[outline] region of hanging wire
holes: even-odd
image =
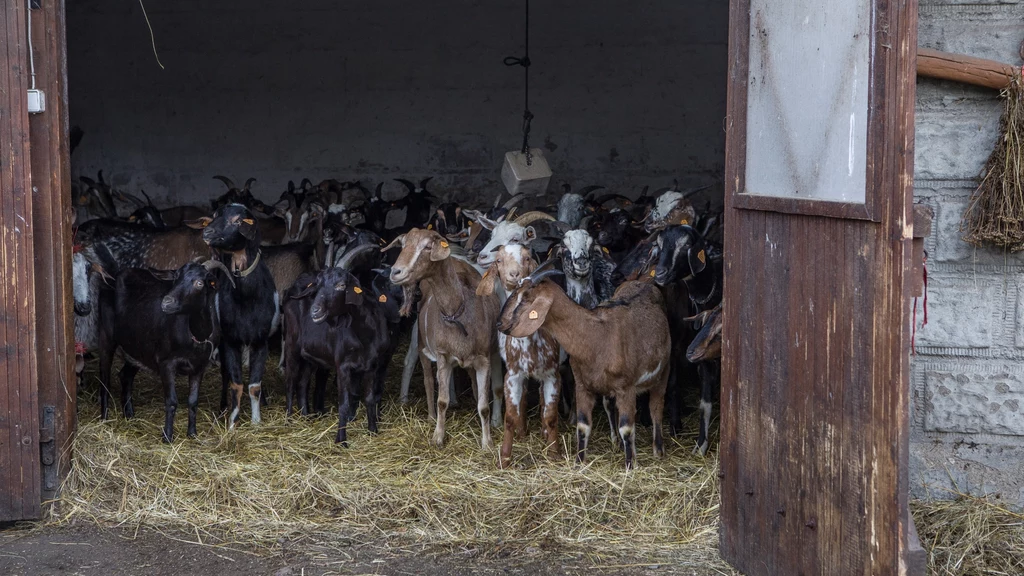
[[[148,15],[142,0],[139,1],[140,6],[150,33],[152,50],[156,60],[161,69],[165,69],[165,68],[159,58],[155,44],[155,38],[151,24],[148,18]]]
[[[36,90],[36,76],[34,66],[34,58],[32,44],[32,38],[31,15],[32,11],[31,0],[27,0],[26,4],[27,6],[27,25],[28,29],[27,40],[30,63],[31,85],[31,90]]]
[[[524,69],[524,103],[523,126],[523,138],[522,153],[526,155],[527,165],[532,165],[532,155],[529,148],[529,134],[531,126],[531,122],[534,117],[529,108],[529,67],[532,65],[529,57],[529,0],[525,0],[525,37],[524,56],[520,58],[511,56],[504,59],[505,66],[522,66]]]

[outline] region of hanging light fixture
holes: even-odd
[[[540,195],[545,193],[552,175],[551,170],[540,148],[529,148],[529,136],[533,115],[529,108],[529,70],[531,63],[529,56],[529,0],[525,0],[525,44],[523,57],[506,57],[503,62],[507,66],[522,66],[524,70],[524,89],[523,142],[520,150],[506,152],[501,173],[502,180],[509,193],[513,195],[522,194]]]

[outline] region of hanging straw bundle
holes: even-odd
[[[1000,131],[1002,135],[988,161],[980,184],[972,196],[961,223],[964,241],[976,246],[988,246],[1001,248],[1013,252],[1024,251],[1024,88],[1020,70],[1014,70],[1008,85],[1000,91],[1004,102],[1004,110],[1001,120]]]

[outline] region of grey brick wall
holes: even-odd
[[[505,151],[519,147],[523,100],[522,69],[502,66],[504,56],[521,55],[523,34],[522,0],[497,0],[441,3],[386,0],[371,2],[232,0],[152,0],[145,2],[165,71],[156,67],[144,18],[136,2],[79,0],[68,3],[70,115],[87,133],[72,167],[85,175],[104,167],[117,185],[144,189],[158,199],[201,200],[222,189],[213,174],[258,178],[257,195],[276,199],[288,179],[336,177],[376,180],[398,176],[434,175],[437,189],[455,191],[460,199],[500,191],[499,171]],[[724,116],[726,81],[727,3],[715,0],[617,2],[575,0],[532,3],[531,106],[536,116],[531,144],[544,148],[558,179],[614,185],[637,191],[642,182],[665,186],[678,176],[683,185],[720,180],[724,162]],[[401,186],[392,182],[384,193],[399,193]]]
[[[971,247],[961,240],[960,219],[997,137],[1001,104],[995,91],[948,82],[919,79],[916,116],[915,201],[931,205],[937,213],[932,235],[927,241],[929,278],[928,325],[922,327],[923,311],[918,308],[917,354],[912,361],[912,398],[911,485],[916,496],[945,497],[952,488],[977,494],[997,494],[1009,502],[1024,507],[1024,261],[1024,256]],[[921,46],[1019,64],[1018,47],[1024,36],[1024,3],[921,0],[918,42]]]

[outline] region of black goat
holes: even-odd
[[[125,355],[125,364],[120,374],[122,407],[127,418],[133,417],[132,384],[138,369],[145,368],[158,373],[164,386],[165,408],[164,442],[172,442],[174,418],[178,403],[175,380],[178,375],[189,376],[189,396],[188,437],[195,437],[199,384],[221,337],[215,302],[217,290],[221,280],[217,272],[222,269],[225,277],[231,281],[222,263],[211,260],[203,263],[190,263],[175,271],[128,269],[117,275],[114,291],[104,290],[100,298],[100,319],[99,344],[101,391],[101,415],[105,420],[108,415],[111,367],[115,352],[119,347]]]
[[[248,390],[251,404],[253,424],[260,424],[261,385],[268,353],[268,341],[278,310],[278,296],[270,270],[261,257],[259,229],[250,211],[242,205],[230,204],[216,211],[202,232],[203,240],[213,249],[216,259],[226,265],[234,279],[233,286],[222,286],[218,294],[218,308],[222,332],[220,355],[223,382],[221,400],[222,409],[230,408],[229,429],[233,428],[238,417],[244,389],[242,383],[242,357],[245,347],[250,350],[250,372]]]
[[[443,236],[452,241],[458,241],[463,240],[468,237],[467,222],[467,218],[459,204],[454,202],[446,202],[439,205],[427,223],[427,229],[435,230]]]
[[[237,188],[233,181],[226,177],[217,175],[214,178],[224,183],[229,189],[222,195],[211,202],[211,206],[214,211],[230,204],[240,204],[251,210],[259,213],[264,216],[269,217],[275,214],[274,208],[254,197],[250,189],[252,184],[256,182],[256,178],[251,178],[247,179],[242,189]]]
[[[379,404],[383,391],[387,366],[393,347],[388,326],[387,295],[372,298],[362,287],[356,277],[343,268],[327,268],[314,279],[309,275],[302,277],[288,293],[284,306],[287,412],[292,413],[295,387],[299,388],[299,408],[302,414],[308,413],[308,383],[311,369],[315,367],[323,370],[334,369],[337,373],[339,424],[335,441],[347,447],[347,424],[361,397],[366,407],[369,432],[374,433],[378,430]]]
[[[721,271],[709,252],[709,247],[703,235],[691,226],[685,225],[667,226],[657,238],[655,253],[658,260],[654,270],[654,280],[660,287],[680,282],[685,285],[692,311],[696,314],[713,309],[722,301]],[[702,416],[696,450],[705,455],[709,445],[708,438],[714,391],[719,379],[720,365],[716,360],[698,362],[697,369],[701,383],[701,404]],[[676,302],[677,307],[683,303]]]
[[[403,232],[418,227],[425,227],[431,216],[431,201],[437,198],[427,189],[427,184],[433,178],[429,177],[422,180],[418,186],[414,185],[411,181],[403,179],[394,179],[407,187],[408,191],[407,195],[395,201],[394,207],[398,209],[406,208],[405,224],[401,227]]]

